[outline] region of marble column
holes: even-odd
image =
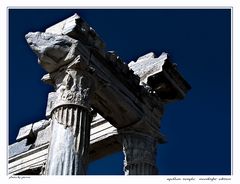
[[[157,140],[149,135],[143,133],[135,132],[127,132],[122,134],[121,139],[123,147],[124,157],[125,155],[124,164],[124,169],[125,175],[154,175],[158,174],[158,172],[156,164],[156,154]]]
[[[86,174],[88,159],[88,151],[90,139],[90,124],[92,120],[90,104],[91,92],[93,88],[93,82],[86,72],[80,70],[77,66],[78,61],[74,61],[76,62],[71,64],[66,68],[66,67],[51,76],[55,82],[56,92],[52,93],[54,100],[50,99],[51,109],[50,116],[52,120],[51,129],[52,127],[52,133],[50,142],[48,155],[45,174],[48,175],[81,175]]]

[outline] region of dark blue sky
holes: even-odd
[[[170,54],[172,61],[178,64],[178,69],[193,88],[184,100],[170,104],[165,107],[165,112],[162,122],[161,132],[167,136],[168,144],[158,145],[158,155],[157,162],[161,175],[176,175],[180,174],[189,175],[194,174],[215,175],[231,174],[231,9],[191,9],[135,10],[63,10],[33,10],[9,9],[9,140],[10,144],[14,142],[20,127],[45,118],[45,110],[48,92],[54,89],[40,81],[45,72],[37,62],[37,57],[28,46],[24,38],[25,34],[31,31],[43,31],[48,27],[76,13],[83,17],[97,32],[105,42],[108,50],[115,50],[125,63],[135,59],[153,50],[159,56],[163,51]],[[89,174],[123,174],[123,153],[116,153],[112,155],[89,164]]]

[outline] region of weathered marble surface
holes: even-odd
[[[135,61],[131,61],[128,65],[134,72],[134,74],[138,75],[140,78],[140,84],[144,83],[147,84],[148,77],[152,76],[158,73],[163,71],[163,68],[162,68],[167,58],[167,53],[163,53],[157,58],[155,58],[155,54],[152,52],[138,58],[136,62]]]
[[[51,126],[48,126],[43,129],[36,132],[37,136],[35,142],[27,147],[26,146],[24,141],[24,144],[17,142],[18,145],[15,143],[9,146],[9,174],[15,174],[23,172],[31,172],[31,168],[36,168],[41,170],[44,166],[46,162],[49,144],[51,136]],[[117,151],[120,151],[122,147],[118,141],[118,134],[116,128],[114,127],[108,122],[104,119],[98,114],[93,118],[91,125],[90,137],[89,158],[89,162],[90,162]],[[39,124],[39,122],[50,122],[47,120],[42,120],[32,124]]]
[[[163,103],[166,103],[174,101],[183,99],[186,95],[186,93],[192,88],[187,82],[181,75],[177,70],[177,65],[170,62],[170,58],[168,54],[164,52],[157,58],[154,53],[151,52],[147,54],[138,58],[136,62],[132,61],[127,65],[135,72],[133,73],[140,77],[140,85],[142,85],[149,90],[157,94],[161,99]]]
[[[9,158],[8,170],[8,174],[23,174],[27,175],[29,174],[31,175],[36,174],[40,174],[40,171],[43,169],[46,162],[48,150],[48,144],[44,144],[35,148],[32,148],[28,150]]]
[[[88,111],[83,109],[77,108],[75,112],[72,112],[73,117],[76,113],[76,119],[72,121],[76,124],[72,126],[66,126],[62,125],[59,121],[59,117],[53,116],[52,129],[52,134],[49,147],[48,157],[46,171],[46,175],[75,175],[86,174],[86,172],[88,161],[88,151],[90,140],[89,142],[90,134],[90,126],[91,118],[89,121],[89,115]],[[64,111],[60,112],[60,117]]]
[[[38,147],[47,143],[49,143],[51,135],[51,126],[48,126],[43,129],[38,131],[37,133],[37,137],[33,145],[35,149],[37,147]]]
[[[75,63],[75,59],[80,64],[75,64],[79,71],[83,71],[93,79],[96,87],[96,90],[91,99],[90,105],[100,113],[114,126],[120,129],[130,126],[132,126],[139,131],[148,131],[148,133],[158,137],[159,142],[163,139],[159,132],[159,118],[161,117],[163,110],[163,105],[160,97],[153,93],[143,86],[139,85],[140,80],[138,76],[133,74],[133,71],[129,69],[127,65],[123,62],[115,52],[107,52],[104,54],[99,54],[99,51],[94,49],[94,44],[86,45],[86,40],[79,36],[77,41],[70,36],[78,33],[73,27],[68,39],[67,35],[62,35],[62,29],[57,32],[55,28],[54,32],[58,35],[49,32],[40,34],[30,33],[26,37],[32,49],[36,52],[42,63],[47,63],[51,60],[47,57],[45,62],[45,56],[48,50],[54,50],[54,53],[61,52],[68,52],[69,48],[55,46],[55,38],[50,39],[49,37],[56,37],[57,40],[65,40],[69,41],[73,40],[71,45],[77,45],[77,49],[74,49],[74,52],[70,52],[66,54],[67,58],[72,58],[72,61],[68,64],[65,60],[65,56],[57,61],[60,67],[58,72],[51,72],[44,77],[44,80],[55,86],[55,88],[60,90],[66,76],[64,73],[70,63]],[[85,32],[83,33],[92,36],[90,28],[85,28],[86,24],[82,24],[81,20],[79,25],[78,17],[74,20],[79,27],[83,26]],[[57,105],[55,104],[60,100],[51,100],[48,104],[53,107],[50,111],[54,109]],[[77,78],[70,74],[70,78],[65,80],[76,80]],[[42,47],[40,46],[47,41],[45,40],[49,40],[46,48]],[[34,49],[39,47],[45,49]],[[42,64],[45,68],[47,65]],[[121,115],[125,113],[125,117]],[[95,41],[98,40],[96,37]]]
[[[14,144],[10,145],[8,149],[9,151],[9,158],[10,158],[25,152],[35,147],[36,147],[36,142],[38,147],[39,142],[43,142],[41,144],[47,143],[44,140],[44,138],[49,138],[49,135],[46,136],[46,134],[40,138],[39,133],[40,132],[46,132],[46,130],[45,128],[49,126],[50,123],[49,120],[42,120],[37,122],[29,124],[21,128],[20,129],[17,136],[16,141]]]
[[[87,45],[92,47],[98,51],[99,53],[104,54],[105,44],[103,41],[95,31],[95,30],[86,23],[79,15],[75,14],[74,15],[50,27],[45,30],[46,34],[47,33],[62,35],[68,35],[68,36],[77,40],[81,40],[82,42],[87,44]]]
[[[77,41],[67,36],[61,35],[55,35],[48,33],[35,32],[35,33],[29,32],[31,33],[26,34],[25,37],[28,43],[32,50],[36,53],[38,57],[38,61],[44,69],[48,72],[53,72],[59,69],[60,67],[69,63],[76,57]]]
[[[20,141],[27,138],[32,138],[34,137],[32,129],[33,125],[34,124],[31,124],[27,125],[23,127],[21,127],[18,133],[16,140],[19,141]]]
[[[43,130],[50,125],[51,119],[47,119],[49,120],[41,120],[37,122],[34,123],[32,127],[32,131],[35,136],[37,137],[37,136],[40,130],[41,132]]]
[[[32,144],[27,144],[28,140],[26,139],[24,139],[20,141],[13,144],[9,146],[9,155],[8,153],[9,158],[27,151],[31,148]]]
[[[158,174],[157,165],[156,166],[156,161],[157,151],[156,153],[157,145],[157,139],[151,136],[142,133],[131,131],[125,131],[121,136],[123,147],[123,152],[125,157],[124,162],[124,169],[125,175],[154,175]]]
[[[43,33],[38,32],[26,34],[26,39],[33,51],[37,54],[40,64],[48,73],[43,76],[42,80],[47,83],[54,86],[55,92],[49,93],[48,103],[46,113],[47,118],[51,118],[51,137],[48,155],[48,159],[45,172],[47,174],[84,174],[86,171],[88,148],[90,140],[90,132],[91,114],[92,110],[97,111],[117,129],[111,129],[113,136],[116,132],[123,135],[122,143],[124,147],[125,159],[126,160],[125,169],[126,174],[156,174],[155,157],[156,144],[164,141],[164,137],[159,133],[160,123],[160,119],[163,113],[163,107],[164,103],[175,100],[182,99],[190,88],[188,84],[178,72],[173,64],[169,60],[168,54],[164,53],[156,59],[152,52],[141,57],[135,62],[132,62],[128,65],[122,61],[118,55],[113,51],[106,52],[104,44],[95,31],[82,18],[75,14],[71,17],[49,28]],[[39,128],[38,134],[40,138],[40,131],[44,135],[43,129]],[[146,152],[143,152],[141,145],[146,148]],[[127,134],[127,132],[135,132],[132,134]],[[38,141],[40,146],[42,141]]]

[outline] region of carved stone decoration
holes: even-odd
[[[48,157],[46,168],[46,175],[75,175],[86,174],[86,171],[88,159],[88,151],[90,139],[90,124],[92,120],[89,102],[90,94],[92,87],[92,82],[91,80],[84,71],[79,71],[76,62],[80,58],[76,59],[66,67],[65,72],[59,73],[57,75],[65,75],[61,77],[57,76],[57,78],[63,80],[56,83],[56,90],[55,94],[56,98],[55,104],[51,111],[52,125],[52,136],[50,141]]]
[[[86,170],[88,159],[88,150],[90,139],[90,124],[92,119],[91,110],[94,110],[113,126],[113,131],[104,138],[108,143],[108,136],[117,134],[117,136],[122,135],[122,144],[124,149],[125,159],[125,165],[124,167],[126,175],[143,174],[157,174],[156,161],[156,143],[164,143],[164,136],[159,132],[160,124],[160,119],[163,114],[164,103],[183,98],[189,89],[189,85],[181,76],[171,63],[166,52],[156,59],[153,53],[148,54],[129,64],[124,63],[116,53],[112,51],[106,52],[104,48],[104,43],[97,34],[82,18],[76,14],[71,17],[50,27],[43,33],[37,32],[33,33],[29,33],[25,36],[28,43],[32,50],[37,54],[39,63],[48,73],[41,78],[46,83],[54,86],[55,91],[49,93],[46,111],[46,116],[49,121],[49,130],[51,127],[51,136],[48,148],[41,154],[48,155],[46,165],[41,172],[47,175],[73,175],[86,174]],[[21,131],[18,138],[26,141],[22,143],[24,150],[29,150],[28,143],[33,143],[36,138],[36,143],[32,147],[38,145],[42,146],[44,141],[39,141],[40,137],[46,133],[39,130],[46,126],[44,124],[38,127],[31,125]],[[93,128],[96,134],[93,134],[92,140],[98,137],[98,130],[94,129],[94,124]],[[111,150],[113,146],[108,146],[107,151]],[[115,139],[109,142],[117,143]],[[18,149],[18,144],[12,147]],[[99,145],[98,149],[103,149]],[[22,149],[16,153],[21,153]],[[115,149],[119,149],[117,145]],[[37,131],[32,130],[36,128]]]
[[[90,139],[90,124],[92,120],[89,103],[89,99],[91,84],[91,80],[82,72],[72,69],[68,67],[65,72],[61,85],[59,84],[55,94],[57,97],[56,104],[54,108],[51,113],[52,123],[52,135],[49,148],[49,152],[48,156],[46,172],[47,175],[73,175],[86,174],[87,161],[88,151]]]
[[[158,172],[156,164],[156,153],[157,140],[154,138],[148,135],[136,132],[123,132],[121,135],[121,139],[123,147],[123,152],[125,157],[124,162],[124,169],[125,175],[154,175],[158,174]]]
[[[51,103],[51,107],[49,110],[49,115],[52,120],[51,129],[51,136],[46,167],[45,174],[50,175],[74,175],[85,174],[86,172],[88,150],[90,139],[90,124],[92,119],[90,109],[90,98],[93,87],[93,81],[86,72],[88,66],[87,59],[76,53],[77,41],[67,36],[54,35],[49,33],[30,33],[26,35],[27,41],[32,49],[37,53],[40,63],[49,74],[45,75],[42,79],[55,87],[56,92],[52,93],[54,99]]]

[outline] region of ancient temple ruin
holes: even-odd
[[[82,18],[76,14],[50,27],[43,32],[28,33],[25,37],[30,47],[37,55],[39,64],[43,67],[47,74],[42,77],[42,81],[54,87],[55,91],[49,93],[46,111],[46,119],[35,122],[20,129],[15,143],[9,146],[9,174],[62,175],[81,175],[86,174],[88,163],[117,151],[123,150],[124,156],[124,168],[125,175],[151,175],[158,174],[158,169],[156,163],[156,150],[157,144],[165,142],[164,136],[160,133],[160,120],[163,115],[164,105],[169,102],[179,100],[184,98],[190,86],[184,79],[171,61],[167,53],[163,53],[157,57],[153,53],[149,53],[128,64],[124,63],[114,51],[105,51],[105,44],[98,35]]]

